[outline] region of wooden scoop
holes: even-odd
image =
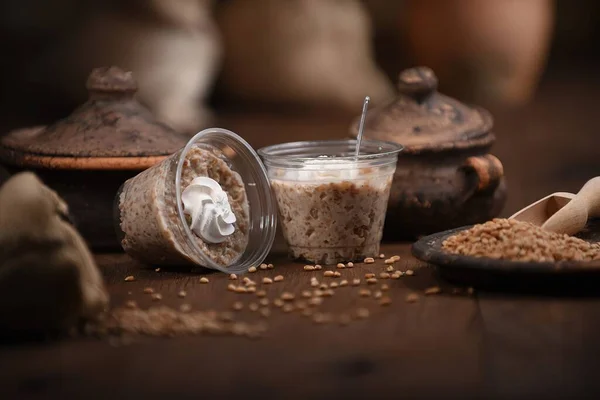
[[[542,226],[548,219],[572,200],[576,195],[571,193],[563,192],[556,192],[541,199],[522,209],[509,218],[531,223],[537,226]]]
[[[600,177],[595,177],[587,182],[576,195],[570,193],[560,192],[549,195],[525,208],[510,217],[512,219],[529,222],[542,227],[545,230],[572,235],[582,230],[590,217],[600,217]]]

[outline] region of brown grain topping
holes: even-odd
[[[273,278],[274,283],[275,282],[280,282],[284,280],[284,276],[282,275],[278,275]]]
[[[370,257],[368,257],[364,259],[364,263],[367,264],[371,264],[375,262],[374,258]]]
[[[199,282],[203,284],[209,283],[209,279],[205,277],[201,277],[203,278],[200,278]]]
[[[154,293],[154,289],[150,287],[147,287],[143,289],[143,293],[146,294],[150,294]]]
[[[254,266],[251,266],[248,270],[249,273],[255,273],[257,270],[258,269]]]
[[[124,279],[124,281],[129,282],[131,282],[135,280],[135,277],[131,275],[130,276],[126,276]]]

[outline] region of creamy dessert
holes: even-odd
[[[376,167],[361,168],[354,161],[318,158],[304,162],[303,168],[293,169],[270,169],[271,183],[277,199],[279,210],[281,227],[292,257],[320,264],[334,264],[340,262],[359,260],[378,255],[394,168],[383,170]]]
[[[175,178],[179,153],[127,181],[118,197],[118,211],[120,215],[120,228],[123,234],[121,243],[124,250],[135,258],[153,264],[181,264],[198,263],[189,256],[191,252],[189,234],[203,254],[217,264],[227,266],[237,261],[246,249],[249,238],[249,205],[243,181],[239,174],[232,170],[218,152],[194,146],[189,150],[183,163],[180,183],[182,204],[185,220],[189,231],[182,227],[182,221],[178,211]]]

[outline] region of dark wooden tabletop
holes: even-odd
[[[398,270],[412,269],[416,274],[398,279],[383,279],[369,288],[375,291],[385,282],[392,304],[381,306],[376,299],[358,297],[359,288],[366,288],[364,273],[372,272],[378,274],[386,268],[382,260],[341,270],[341,278],[323,278],[323,271],[305,272],[302,264],[289,262],[283,253],[268,258],[276,268],[248,275],[267,291],[267,298],[273,299],[285,291],[296,293],[308,288],[311,275],[324,282],[363,277],[361,286],[340,287],[319,308],[335,317],[363,307],[370,310],[370,317],[343,326],[338,321],[317,324],[297,311],[286,313],[272,305],[266,333],[259,339],[229,336],[203,336],[168,338],[138,338],[126,345],[95,339],[79,339],[53,343],[4,346],[0,351],[0,398],[154,398],[165,396],[180,398],[251,396],[255,398],[373,398],[390,397],[417,398],[531,398],[584,397],[599,393],[600,384],[595,377],[599,368],[600,300],[593,298],[570,298],[515,296],[477,292],[470,294],[438,279],[434,269],[411,258],[408,244],[384,245],[382,251],[389,256],[397,254],[403,258],[395,265]],[[198,272],[156,270],[141,265],[121,254],[97,255],[115,306],[134,299],[143,309],[157,304],[142,290],[149,285],[164,296],[160,304],[176,307],[187,302],[196,310],[230,310],[234,301],[242,301],[247,306],[236,314],[236,320],[261,321],[259,314],[248,309],[248,303],[259,301],[255,295],[232,293],[225,288],[230,282],[226,274],[208,273],[210,284],[200,284]],[[261,285],[262,276],[284,275],[284,280],[270,285]],[[425,296],[424,289],[437,286],[443,290],[438,294]],[[405,298],[412,293],[418,294],[418,301],[409,304]],[[183,299],[176,296],[182,288],[188,293]],[[127,275],[135,275],[136,281],[124,282]]]
[[[401,255],[400,270],[413,269],[416,275],[388,281],[392,303],[384,308],[374,299],[359,299],[355,287],[340,288],[322,307],[335,315],[363,305],[371,310],[371,317],[342,326],[336,323],[318,325],[297,313],[272,312],[265,337],[255,340],[238,337],[214,337],[144,338],[120,347],[94,338],[45,343],[0,346],[0,398],[213,398],[240,397],[288,399],[293,398],[505,398],[516,399],[551,398],[599,398],[600,382],[596,377],[600,368],[600,296],[513,294],[477,291],[473,295],[453,293],[452,286],[438,279],[433,268],[421,264],[410,256],[409,244],[387,244],[382,252]],[[590,75],[573,74],[546,81],[532,105],[520,110],[494,110],[498,140],[493,152],[504,162],[510,193],[504,216],[553,191],[576,191],[587,179],[600,174],[598,129],[600,118],[597,108],[600,82]],[[152,302],[141,290],[150,285],[164,296],[163,304],[176,306],[186,301],[196,309],[228,310],[239,295],[226,291],[227,275],[210,273],[210,284],[200,285],[198,273],[153,271],[119,254],[97,256],[115,306],[133,298],[144,308]],[[289,140],[345,136],[349,120],[272,114],[224,114],[217,125],[234,130],[248,139],[255,147]],[[269,287],[269,297],[286,290],[296,292],[308,284],[311,273],[286,260],[279,245],[268,261],[277,266],[256,276],[284,274],[285,280]],[[373,265],[362,265],[342,271],[345,278],[364,275],[367,271],[380,272],[383,268],[381,261]],[[441,294],[424,296],[425,287],[441,286]],[[419,293],[417,303],[405,302],[407,294]],[[241,312],[242,318],[260,318],[247,309]],[[189,293],[184,300],[176,296],[182,287]],[[135,275],[135,282],[123,282],[126,275]]]

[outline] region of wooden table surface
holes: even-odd
[[[599,393],[600,384],[595,377],[599,368],[600,300],[593,298],[572,298],[513,296],[483,292],[453,294],[454,286],[439,280],[434,269],[411,258],[408,244],[384,245],[382,251],[389,256],[397,254],[403,258],[395,266],[400,270],[414,269],[416,275],[382,280],[369,288],[375,290],[383,283],[389,284],[390,306],[381,306],[375,298],[360,298],[357,291],[368,286],[338,288],[319,308],[336,316],[363,306],[371,311],[371,317],[342,326],[338,323],[317,324],[297,312],[286,313],[272,305],[265,335],[258,339],[229,336],[202,336],[170,338],[139,338],[128,344],[116,345],[96,339],[82,339],[43,344],[6,345],[0,351],[0,398],[158,398],[164,396],[179,398],[251,396],[255,398],[366,398],[370,397],[435,398],[556,398],[570,395],[579,398]],[[246,308],[236,313],[236,319],[259,321],[261,317],[247,308],[249,303],[259,300],[254,294],[238,294],[225,290],[230,282],[225,274],[209,273],[210,284],[200,284],[198,271],[156,272],[120,254],[97,255],[115,306],[133,299],[143,308],[158,304],[142,291],[148,285],[164,296],[160,304],[176,307],[185,302],[197,310],[230,310],[235,301],[244,301]],[[383,260],[342,270],[342,278],[323,278],[323,271],[305,272],[302,265],[288,261],[284,254],[275,254],[267,260],[276,268],[247,275],[259,283],[264,276],[284,275],[284,281],[268,285],[259,284],[272,300],[285,291],[296,293],[309,288],[310,276],[316,276],[323,282],[364,276],[368,272],[378,273],[386,269]],[[423,289],[438,285],[443,289],[440,294],[426,296]],[[420,299],[414,303],[405,302],[408,293],[417,293]],[[176,295],[182,288],[189,293],[184,300]],[[135,275],[136,281],[124,282],[126,275]]]
[[[382,250],[388,255],[401,254],[400,269],[415,269],[416,276],[387,281],[392,304],[383,308],[372,299],[358,299],[355,288],[342,288],[322,306],[334,314],[366,304],[372,311],[370,318],[343,327],[336,324],[317,325],[296,313],[275,312],[268,320],[269,328],[265,337],[257,340],[235,337],[145,338],[126,346],[114,346],[104,341],[89,339],[44,343],[0,346],[0,399],[57,398],[209,398],[244,397],[261,398],[453,398],[599,398],[600,382],[596,377],[600,366],[600,297],[521,295],[477,291],[473,296],[452,294],[452,286],[438,280],[433,269],[418,262],[409,255],[409,244],[388,244]],[[545,82],[534,104],[522,110],[494,110],[498,140],[493,152],[504,162],[510,192],[505,216],[552,191],[576,191],[587,179],[600,174],[597,107],[600,82],[590,75],[569,75]],[[141,290],[150,285],[165,296],[162,303],[175,306],[185,301],[197,309],[228,309],[238,295],[226,291],[226,275],[210,274],[210,284],[200,285],[197,273],[153,271],[121,255],[97,255],[115,306],[133,298],[144,308],[152,302]],[[349,120],[253,114],[224,115],[218,125],[242,133],[255,147],[290,140],[345,136]],[[267,275],[284,274],[285,280],[269,287],[269,297],[283,291],[297,291],[308,284],[310,274],[287,260],[278,248],[269,259],[277,267]],[[380,263],[343,271],[345,278],[383,269]],[[424,288],[439,285],[444,289],[440,295],[422,296]],[[406,303],[407,293],[421,293],[418,303]],[[182,287],[190,293],[184,301],[176,296]],[[126,275],[135,275],[136,282],[123,282]],[[259,318],[246,309],[243,318]]]

